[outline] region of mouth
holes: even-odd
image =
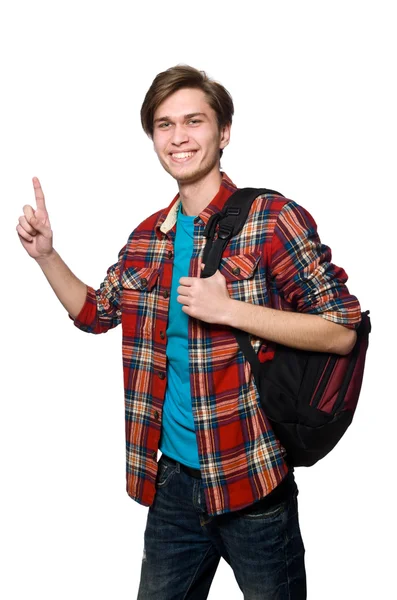
[[[196,151],[188,151],[190,152],[185,152],[171,153],[170,155],[173,162],[178,163],[184,163],[189,161],[196,153]]]

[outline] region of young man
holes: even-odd
[[[275,437],[264,414],[250,370],[239,349],[231,328],[239,328],[251,334],[252,345],[263,361],[270,357],[273,342],[303,349],[348,353],[354,344],[361,311],[357,299],[346,290],[346,272],[331,263],[331,250],[320,243],[313,218],[298,204],[273,194],[256,198],[244,228],[226,248],[219,270],[211,278],[200,278],[205,225],[212,214],[220,210],[236,187],[220,169],[220,156],[229,142],[233,111],[232,99],[223,87],[192,67],[178,66],[157,75],[147,93],[141,111],[142,124],[164,169],[177,181],[179,193],[170,205],[147,219],[134,230],[97,292],[77,279],[53,248],[49,219],[39,181],[34,179],[37,208],[26,206],[17,228],[23,247],[35,258],[77,327],[90,333],[102,333],[122,322],[126,421],[127,489],[131,497],[149,508],[138,600],[205,599],[221,556],[229,562],[246,600],[274,598],[300,600],[306,597],[304,554],[297,513],[297,490],[292,469],[288,469],[283,448]],[[158,448],[163,454],[157,463]]]

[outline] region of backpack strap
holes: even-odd
[[[262,188],[242,188],[233,193],[226,202],[222,210],[211,216],[207,224],[204,234],[207,240],[204,250],[202,262],[206,265],[201,274],[202,278],[210,277],[215,273],[219,266],[224,251],[230,239],[239,233],[243,227],[246,221],[253,202],[258,196],[269,194],[283,196],[282,194],[273,190]],[[259,386],[261,364],[250,342],[250,337],[248,333],[238,329],[232,328],[233,333],[247,361],[250,363],[257,386]]]
[[[260,195],[271,194],[282,196],[280,193],[273,190],[261,188],[242,188],[233,193],[226,202],[222,210],[211,216],[204,231],[204,235],[207,239],[203,255],[202,262],[206,265],[200,276],[204,278],[212,276],[218,268],[224,251],[230,239],[239,233],[243,227],[247,219],[253,201]]]

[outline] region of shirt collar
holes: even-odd
[[[199,219],[206,225],[211,216],[222,209],[226,201],[237,188],[228,176],[223,172],[221,172],[222,178],[221,185],[216,195],[203,211],[198,215],[197,219]],[[158,237],[161,238],[173,228],[176,222],[178,209],[181,202],[178,193],[170,204],[165,210],[161,212],[155,226],[155,230]]]

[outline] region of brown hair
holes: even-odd
[[[216,113],[219,129],[232,123],[232,119],[234,111],[233,101],[231,96],[227,90],[219,83],[209,78],[205,72],[196,69],[187,65],[178,65],[158,74],[153,81],[146,95],[141,108],[141,120],[142,126],[145,132],[149,137],[153,137],[153,124],[155,112],[160,104],[169,96],[180,89],[185,88],[195,88],[200,89],[205,93],[208,103]]]

